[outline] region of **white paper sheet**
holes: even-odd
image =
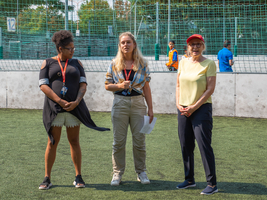
[[[144,124],[140,132],[146,134],[150,134],[153,129],[157,119],[158,118],[154,117],[152,122],[149,124],[149,116],[144,116]]]

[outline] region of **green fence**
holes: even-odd
[[[56,51],[54,45],[51,41],[52,34],[56,31],[64,29],[70,30],[73,34],[76,48],[75,57],[81,59],[87,71],[106,71],[109,62],[115,55],[117,51],[118,36],[121,32],[130,31],[135,35],[140,49],[149,62],[151,71],[167,71],[166,67],[168,48],[168,40],[175,40],[179,56],[183,55],[183,49],[187,37],[195,33],[201,34],[205,38],[206,46],[205,56],[216,61],[218,51],[223,47],[223,41],[227,39],[231,40],[235,63],[233,67],[234,72],[267,73],[267,0],[238,0],[234,1],[224,0],[198,0],[176,1],[170,0],[158,1],[138,0],[134,1],[118,0],[109,1],[99,0],[84,1],[80,0],[61,1],[51,0],[14,0],[4,1],[0,0],[0,70],[38,70],[42,60],[55,55]]]

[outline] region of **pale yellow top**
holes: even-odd
[[[207,85],[207,81],[206,78],[210,76],[216,76],[216,65],[214,61],[209,59],[207,59],[199,63],[193,63],[189,61],[189,58],[181,59],[178,70],[179,78],[179,104],[183,106],[188,106],[193,105],[196,103],[206,90]],[[209,97],[207,101],[204,103],[212,103],[211,97]]]

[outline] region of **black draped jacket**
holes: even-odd
[[[63,86],[63,81],[61,69],[58,63],[58,61],[52,58],[48,58],[46,61],[46,66],[42,67],[40,71],[39,78],[39,86],[46,84],[61,98],[69,102],[76,100],[81,83],[83,82],[87,84],[86,79],[85,73],[83,68],[77,59],[72,59],[68,60],[68,64],[67,66],[66,73],[65,84],[68,90],[65,96],[60,93]],[[57,115],[57,113],[63,112],[67,112],[58,104],[52,100],[45,96],[43,111],[43,121],[45,128],[52,144],[56,143],[51,133],[51,125],[53,121]],[[77,107],[69,112],[78,118],[84,125],[90,128],[100,131],[105,131],[111,129],[99,127],[98,128],[91,118],[89,111],[83,99],[82,99]],[[62,61],[61,64],[64,69],[65,66],[65,62]]]

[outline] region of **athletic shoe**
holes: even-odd
[[[142,172],[137,175],[137,179],[140,183],[141,181],[141,184],[150,184],[150,181],[147,176],[146,172]]]
[[[122,177],[122,176],[117,173],[114,173],[113,176],[111,183],[111,186],[118,186],[120,184]]]
[[[81,175],[77,175],[75,178],[75,182],[74,180],[73,185],[75,185],[76,188],[84,188],[85,186],[85,182],[83,180]]]
[[[213,187],[212,187],[208,185],[201,193],[202,194],[206,195],[210,195],[214,193],[218,192],[217,186]]]
[[[195,181],[188,183],[190,182],[186,180],[182,183],[178,184],[176,188],[179,189],[185,189],[191,187],[195,187],[196,186]]]
[[[49,177],[45,177],[43,182],[39,185],[39,189],[44,190],[45,190],[49,189],[52,185],[51,181],[50,181]]]

